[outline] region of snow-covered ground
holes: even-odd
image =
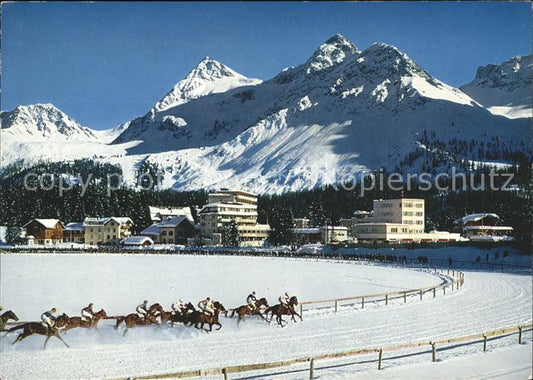
[[[7,379],[60,378],[103,378],[135,376],[283,360],[335,352],[356,348],[385,346],[395,344],[452,337],[532,322],[531,273],[465,272],[465,283],[461,290],[436,297],[411,297],[405,305],[400,299],[387,306],[370,303],[362,310],[359,305],[341,307],[337,314],[331,309],[305,310],[303,322],[290,323],[285,329],[250,318],[237,326],[236,321],[221,317],[222,330],[208,334],[182,326],[160,329],[154,327],[132,329],[125,338],[112,328],[112,321],[104,321],[97,331],[71,330],[64,337],[71,346],[68,350],[58,341],[52,341],[46,351],[41,351],[43,337],[31,337],[12,347],[13,334],[1,339],[0,377]],[[297,259],[173,255],[93,255],[86,254],[26,255],[9,254],[1,256],[1,303],[16,312],[22,320],[35,320],[43,310],[56,305],[61,312],[74,315],[89,302],[94,302],[97,309],[104,307],[110,316],[128,313],[145,298],[168,307],[177,298],[194,301],[209,295],[221,301],[229,308],[243,304],[248,291],[255,290],[273,302],[284,290],[297,295],[301,301],[407,289],[438,284],[443,279],[430,273],[381,265]],[[489,351],[483,358],[498,352],[508,360],[491,360],[492,366],[477,370],[480,345],[439,352],[440,363],[430,363],[430,353],[385,361],[383,374],[398,379],[429,367],[434,374],[447,372],[456,360],[458,368],[465,366],[475,379],[483,372],[488,378],[501,374],[524,373],[531,364],[531,334],[527,333],[522,346],[516,345],[516,336],[489,342]],[[377,366],[374,356],[317,362],[317,374],[322,378],[349,378],[354,375],[372,376]],[[308,378],[307,366],[303,365],[255,373],[232,374],[231,378],[244,378],[252,375],[270,378]],[[464,358],[472,358],[476,364],[471,364]],[[402,356],[403,351],[387,355]]]

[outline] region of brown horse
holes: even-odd
[[[10,319],[16,321],[20,320],[19,319],[16,314],[12,311],[10,310],[5,311],[0,317],[0,331],[4,331],[4,329],[7,323]]]
[[[227,311],[221,303],[217,301],[213,302],[214,314],[210,315],[199,311],[195,311],[186,315],[184,323],[186,325],[189,323],[194,324],[195,328],[210,332],[214,324],[219,326],[217,330],[219,330],[222,326],[219,322],[218,318],[220,313],[223,312],[227,313]],[[205,324],[209,324],[209,330],[204,329]]]
[[[59,334],[59,330],[67,324],[69,317],[65,314],[63,314],[55,320],[54,326],[51,330],[47,325],[46,327],[43,323],[37,322],[33,322],[25,323],[15,327],[11,328],[6,331],[9,333],[19,329],[23,329],[23,332],[18,335],[18,336],[12,344],[14,344],[33,334],[45,335],[46,337],[44,344],[43,349],[45,349],[48,341],[51,337],[56,337],[63,342],[68,348],[69,346],[62,338]]]
[[[252,311],[249,305],[243,305],[239,307],[234,309],[230,309],[231,313],[230,317],[232,318],[237,312],[239,318],[237,322],[239,324],[242,319],[247,315],[259,315],[263,320],[267,320],[266,319],[261,312],[261,308],[268,308],[269,305],[265,297],[255,301],[256,308]]]
[[[288,306],[283,304],[278,304],[267,309],[264,314],[268,317],[268,314],[271,313],[271,317],[268,323],[270,323],[276,314],[276,319],[279,325],[284,328],[283,322],[288,323],[282,319],[282,315],[287,315],[291,316],[293,321],[296,322],[295,315],[299,317],[301,321],[303,320],[301,316],[294,310],[294,306],[298,305],[298,301],[296,296],[292,296],[288,302]]]
[[[124,337],[128,330],[128,329],[137,326],[146,326],[154,324],[159,325],[160,324],[156,321],[157,316],[152,314],[147,314],[145,318],[141,317],[136,313],[132,313],[126,316],[118,317],[116,324],[114,328],[117,329],[123,321],[126,327],[126,328],[123,334]]]
[[[80,327],[81,328],[93,328],[97,329],[97,325],[100,320],[107,317],[107,313],[102,309],[94,314],[92,320],[83,319],[80,317],[69,317],[66,327],[62,331],[66,332],[71,329]]]

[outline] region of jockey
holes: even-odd
[[[3,309],[3,307],[1,304],[0,307],[0,313]]]
[[[204,313],[208,315],[213,315],[214,310],[214,306],[212,301],[211,301],[210,297],[207,297],[206,299],[199,302],[198,305],[199,309]]]
[[[291,307],[289,305],[290,297],[288,293],[289,292],[285,292],[282,296],[279,297],[279,302],[283,305],[287,307]]]
[[[51,310],[47,311],[44,312],[41,316],[42,324],[48,329],[52,330],[54,327],[55,320],[57,319],[57,310],[54,306]]]
[[[93,303],[90,303],[89,305],[81,310],[81,316],[82,320],[89,321],[90,321],[93,319],[95,312],[94,314],[93,307]]]
[[[182,314],[184,311],[185,305],[182,299],[179,299],[179,300],[175,302],[171,305],[171,309],[176,313],[174,314]]]
[[[148,314],[148,300],[144,300],[144,302],[136,307],[136,311],[139,317],[144,319],[145,320]]]
[[[247,303],[252,312],[256,310],[256,302],[257,300],[255,291],[254,291],[250,294],[249,294],[246,300]]]

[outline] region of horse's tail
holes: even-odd
[[[118,318],[117,317],[117,321],[116,324],[114,328],[117,329],[124,320],[125,318],[126,317],[122,316]]]
[[[6,330],[5,329],[7,335],[9,333],[15,331],[19,329],[24,328],[24,324],[20,324],[20,325],[10,328]]]
[[[226,317],[228,312],[229,313],[230,313],[229,317],[232,318],[234,317],[236,310],[237,309],[228,309],[226,313]]]

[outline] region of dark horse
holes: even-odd
[[[230,309],[231,313],[230,317],[233,318],[236,312],[239,316],[238,323],[247,315],[259,315],[262,319],[266,320],[266,319],[261,312],[262,307],[266,308],[270,307],[265,297],[260,299],[255,301],[256,309],[252,311],[249,305],[243,305],[239,307],[234,309]]]
[[[213,304],[214,310],[214,314],[212,315],[207,314],[200,311],[195,311],[186,315],[184,319],[184,324],[194,324],[195,328],[210,332],[214,324],[219,326],[217,330],[219,330],[222,326],[219,322],[218,316],[222,312],[227,313],[227,311],[221,303],[216,300]],[[204,329],[205,324],[209,324],[209,330]]]
[[[4,331],[4,329],[7,323],[10,319],[16,321],[20,320],[19,319],[16,314],[12,311],[10,310],[5,311],[0,317],[0,331]]]
[[[185,306],[180,313],[164,312],[170,314],[166,320],[165,321],[165,322],[169,321],[171,322],[171,326],[174,326],[174,323],[184,323],[186,320],[188,315],[190,315],[195,312],[197,311],[194,306],[191,302],[190,302],[185,305]],[[163,324],[163,320],[166,315],[161,314],[161,320]]]
[[[119,329],[118,328],[123,321],[126,326],[123,336],[127,333],[128,329],[137,326],[146,326],[154,324],[159,325],[156,319],[158,316],[153,313],[148,313],[145,318],[141,317],[136,313],[131,313],[130,315],[118,317],[116,322],[115,329]]]
[[[269,321],[270,323],[276,314],[276,319],[279,325],[284,328],[283,322],[287,322],[281,318],[283,315],[287,315],[291,316],[293,321],[296,322],[295,315],[299,317],[301,321],[303,320],[301,316],[294,310],[294,306],[298,305],[298,301],[296,296],[292,296],[289,301],[287,306],[283,304],[278,304],[273,306],[269,308],[264,312],[267,317],[269,313],[271,313],[271,317]]]
[[[47,326],[40,322],[33,322],[25,323],[15,327],[11,328],[6,331],[9,333],[19,329],[23,329],[23,332],[18,335],[18,336],[12,344],[14,344],[19,341],[31,335],[36,334],[45,335],[46,339],[44,343],[43,349],[45,349],[48,341],[51,337],[56,337],[64,343],[68,348],[69,346],[62,338],[59,334],[59,329],[63,327],[67,324],[69,317],[65,314],[63,314],[55,320],[54,327],[51,329]]]
[[[102,309],[100,311],[96,312],[91,320],[83,319],[80,317],[70,317],[67,322],[67,324],[63,330],[65,332],[71,329],[80,327],[81,328],[96,328],[99,321],[107,317],[107,313]]]

